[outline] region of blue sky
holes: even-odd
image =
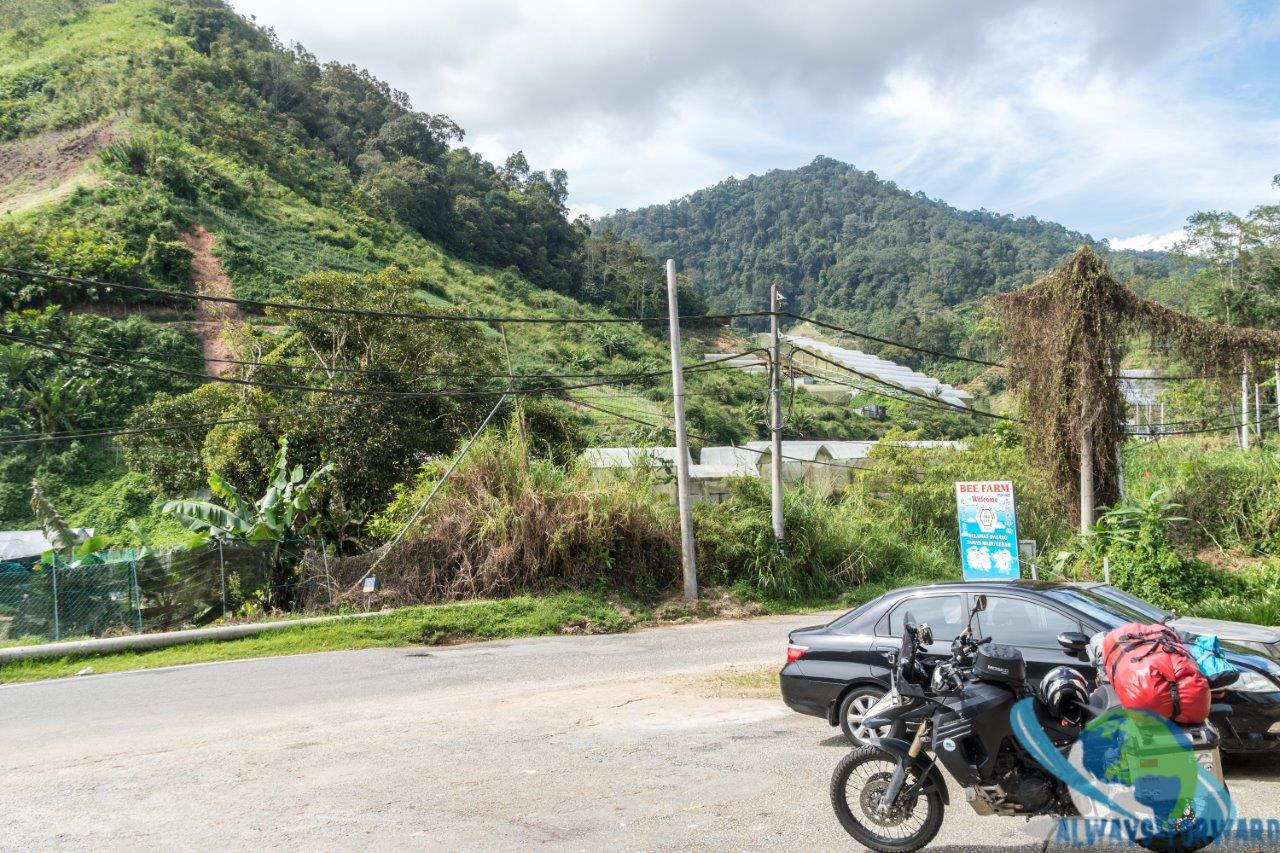
[[[404,0],[232,0],[234,6],[327,60],[355,62],[408,93],[418,109],[449,114],[469,132],[466,142],[494,160],[522,148],[535,167],[569,171],[572,208],[591,215],[670,200],[726,178],[803,165],[822,153],[954,205],[1050,219],[1129,247],[1165,246],[1192,212],[1280,202],[1271,180],[1280,168],[1280,4],[1182,0],[984,0],[980,4],[927,0],[702,0],[694,5],[677,0],[412,2]]]

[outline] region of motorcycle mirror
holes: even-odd
[[[1068,653],[1077,655],[1081,654],[1087,649],[1089,642],[1089,638],[1083,633],[1076,631],[1066,631],[1058,634],[1057,641],[1062,648]]]
[[[983,594],[978,594],[974,600],[973,613],[977,613],[985,611],[987,606],[987,597]]]
[[[931,629],[927,623],[923,623],[916,629],[916,636],[917,640],[921,645],[926,646],[931,645],[934,640],[933,634]]]

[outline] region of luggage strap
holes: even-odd
[[[1146,647],[1142,654],[1135,654],[1130,657],[1130,662],[1135,663],[1151,655],[1161,651],[1170,654],[1182,656],[1194,660],[1186,646],[1169,630],[1163,628],[1153,632],[1124,634],[1118,637],[1103,662],[1109,678],[1114,678],[1114,667],[1123,652],[1135,652]]]

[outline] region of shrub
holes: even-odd
[[[678,537],[674,510],[640,471],[633,479],[595,483],[579,464],[566,468],[544,459],[530,458],[525,445],[513,428],[483,435],[425,512],[413,523],[406,536],[377,567],[385,601],[396,604],[506,596],[517,592],[589,587],[599,583],[639,593],[653,593],[674,583]],[[370,524],[371,533],[390,540],[408,523],[443,474],[443,463],[426,465],[413,487],[398,489],[396,497]],[[341,561],[308,560],[308,582],[327,588],[331,604],[372,567],[378,552]]]
[[[956,574],[956,560],[944,538],[935,534],[924,537],[911,536],[884,516],[846,502],[841,492],[826,495],[807,487],[788,488],[784,494],[785,556],[777,554],[773,535],[769,486],[763,479],[746,478],[735,481],[731,498],[722,504],[697,506],[699,572],[706,584],[732,586],[747,594],[786,599],[809,599],[837,597],[869,583],[886,582],[898,585],[926,577],[936,579]]]

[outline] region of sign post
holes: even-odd
[[[956,482],[956,495],[962,568],[965,580],[1017,580],[1020,576],[1020,565],[1013,485],[1010,481]]]

